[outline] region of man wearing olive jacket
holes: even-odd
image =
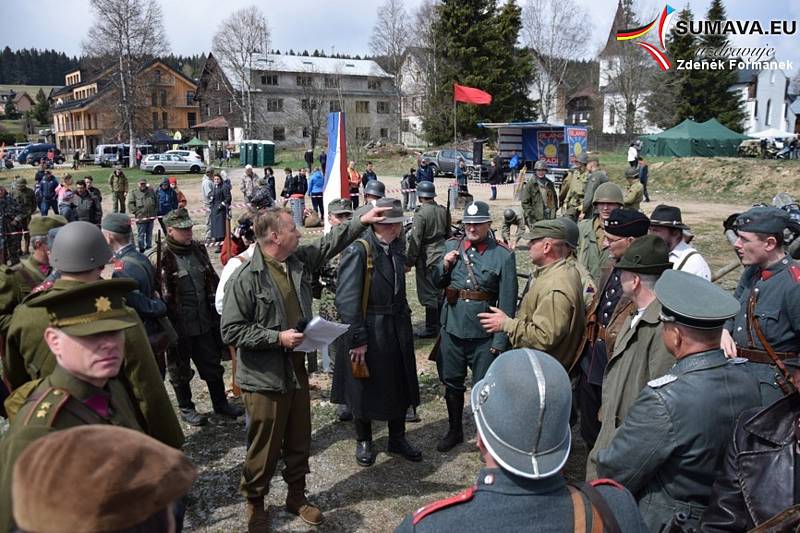
[[[293,351],[304,339],[297,327],[301,321],[312,316],[311,274],[353,242],[369,225],[383,220],[381,213],[387,208],[377,208],[348,223],[336,226],[326,235],[310,244],[299,246],[300,234],[289,212],[279,207],[261,211],[254,220],[254,231],[257,242],[252,258],[244,262],[227,283],[221,320],[221,329],[224,343],[238,347],[236,381],[242,389],[242,397],[249,417],[248,446],[239,490],[247,499],[248,531],[267,531],[269,524],[264,499],[279,458],[283,458],[285,465],[283,476],[288,485],[286,509],[313,526],[321,523],[323,518],[320,509],[309,503],[305,495],[305,477],[309,470],[311,427],[308,375],[304,364],[305,354]]]

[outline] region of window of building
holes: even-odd
[[[325,87],[328,88],[338,88],[339,86],[339,80],[338,78],[330,77],[326,77],[325,80]]]
[[[277,86],[278,84],[278,76],[274,74],[269,74],[265,75],[261,75],[261,84],[264,85],[273,86]]]
[[[155,108],[158,104],[158,98],[157,91],[154,89],[151,94],[151,106]]]
[[[276,126],[274,127],[273,128],[273,140],[276,141],[285,141],[286,137],[285,136],[285,128],[282,126]]]
[[[368,127],[356,127],[356,139],[359,140],[369,140],[370,136],[370,128]]]
[[[385,101],[378,101],[376,104],[376,109],[378,114],[388,114],[390,111],[390,106],[389,102]]]
[[[410,131],[410,121],[407,119],[403,119],[401,122],[401,130],[402,132],[406,132]]]
[[[153,129],[157,129],[158,127],[158,112],[152,112],[152,127]]]
[[[160,69],[155,69],[154,71],[154,75],[156,83],[160,83],[161,81],[161,73]]]
[[[210,105],[208,104],[206,104],[205,109],[205,114],[206,116],[210,116]]]
[[[306,87],[310,87],[312,84],[312,78],[309,76],[297,76],[296,79],[296,84],[297,86]]]
[[[229,113],[232,113],[233,111],[233,100],[229,100]]]
[[[389,132],[388,128],[380,128],[380,137],[383,138],[388,138],[389,136]]]
[[[219,91],[220,89],[220,85],[219,80],[216,80],[216,90]]]
[[[355,104],[355,112],[358,113],[369,113],[369,101],[356,101]]]
[[[381,81],[379,80],[372,79],[368,79],[367,83],[368,89],[373,90],[379,90],[381,87]]]
[[[167,106],[167,93],[164,89],[160,93],[160,98],[162,108]]]
[[[765,125],[769,126],[770,124],[771,126],[771,116],[772,106],[771,99],[768,99],[767,102],[766,106],[765,119]]]
[[[189,106],[193,105],[194,95],[194,91],[187,91],[186,94],[186,105]]]
[[[309,138],[310,136],[310,128],[306,126],[302,128],[302,137],[305,138]]]
[[[609,107],[608,111],[609,115],[609,124],[610,126],[614,126],[615,122],[615,110],[613,106],[614,105],[610,106]]]
[[[341,106],[340,101],[336,100],[331,100],[330,103],[329,108],[329,112],[340,112],[341,110]]]
[[[194,112],[189,112],[187,115],[188,126],[189,128],[193,128],[196,124],[196,113]]]
[[[278,99],[272,98],[267,100],[267,112],[279,112],[283,111],[283,99]]]
[[[162,112],[162,127],[165,129],[169,128],[168,127],[168,113],[166,112]]]
[[[218,103],[218,107],[217,111],[218,116],[221,116],[222,114],[222,108],[221,103]]]

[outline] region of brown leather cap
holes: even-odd
[[[188,492],[197,475],[195,467],[183,453],[163,444],[140,432],[114,426],[88,425],[55,432],[30,444],[17,460],[13,472],[12,491],[14,520],[21,530],[43,533],[62,531],[102,531],[128,528],[142,522]]]

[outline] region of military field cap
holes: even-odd
[[[378,224],[391,224],[402,223],[406,220],[403,212],[402,205],[399,199],[387,198],[380,198],[375,202],[375,207],[390,207],[391,209],[383,213],[384,220]]]
[[[556,359],[541,351],[530,349],[515,349],[502,354],[493,361],[484,378],[473,386],[471,394],[471,407],[479,434],[487,450],[503,469],[513,474],[531,479],[546,478],[557,474],[563,467],[569,455],[571,444],[570,419],[572,396],[570,380],[564,368]]]
[[[734,222],[734,230],[766,234],[779,234],[783,232],[790,220],[789,214],[785,211],[781,209],[773,207],[754,207],[739,215]]]
[[[50,326],[60,329],[69,335],[80,337],[121,330],[136,326],[138,322],[124,306],[124,297],[139,287],[135,281],[127,278],[116,278],[81,284],[69,290],[47,292],[26,302],[31,307],[43,307],[47,309]]]
[[[562,217],[555,219],[558,221],[565,227],[565,240],[568,246],[574,250],[578,248],[579,240],[579,229],[577,224],[569,217]]]
[[[60,215],[52,215],[50,216],[41,216],[32,218],[29,224],[29,232],[31,236],[43,236],[47,235],[50,229],[63,226],[68,223],[67,219]]]
[[[104,266],[111,258],[113,254],[101,231],[96,225],[83,221],[75,221],[60,227],[57,235],[52,244],[50,254],[50,263],[56,270],[66,273],[74,273],[87,272]]]
[[[646,215],[636,210],[628,208],[617,208],[612,211],[608,219],[603,222],[604,230],[608,233],[616,236],[625,237],[640,237],[647,234],[649,226],[649,220]]]
[[[633,168],[629,167],[625,170],[624,174],[626,179],[638,179],[639,177],[639,172],[638,168]]]
[[[13,517],[18,527],[25,531],[48,533],[67,531],[110,531],[125,530],[143,522],[189,492],[197,474],[196,468],[184,454],[138,431],[109,425],[84,425],[51,433],[28,446],[15,463],[12,477]]]
[[[419,198],[432,198],[436,196],[435,185],[431,182],[425,181],[419,182],[416,187],[416,193]]]
[[[665,270],[655,285],[655,291],[656,297],[662,305],[662,321],[669,322],[676,322],[696,329],[715,329],[721,327],[726,320],[736,315],[740,309],[740,304],[732,295],[713,283],[693,274],[676,270]]]
[[[462,221],[466,224],[475,224],[491,222],[491,218],[488,204],[482,201],[478,201],[470,204],[465,207],[464,213]]]
[[[169,212],[164,216],[163,221],[166,226],[179,229],[188,229],[192,228],[194,224],[185,208],[179,208]]]
[[[147,183],[147,179],[145,178],[140,178],[138,182],[140,184]]]
[[[587,163],[590,162],[595,162],[599,163],[600,159],[598,155],[593,155],[595,154],[587,156]]]
[[[364,188],[364,195],[370,195],[375,196],[379,198],[385,197],[385,184],[376,179],[368,181]]]
[[[667,269],[671,269],[673,265],[669,260],[669,248],[666,242],[661,238],[656,235],[652,235],[648,234],[637,238],[631,243],[616,266],[619,269],[642,274],[650,274],[659,275]]]
[[[130,234],[132,230],[130,217],[126,214],[122,213],[111,213],[102,218],[101,229],[114,233],[123,235]]]
[[[588,156],[586,152],[582,152],[582,153],[576,156],[575,159],[577,163],[584,164],[588,163]]]
[[[536,240],[544,238],[551,238],[561,240],[566,240],[566,228],[561,222],[555,219],[551,219],[549,220],[541,220],[536,222],[525,235],[526,240]]]
[[[668,205],[660,204],[653,211],[650,217],[650,226],[659,226],[683,229],[689,229],[689,227],[682,222],[682,216],[680,208]]]
[[[331,201],[328,205],[328,212],[335,215],[342,214],[353,214],[352,201],[348,199],[339,198]]]

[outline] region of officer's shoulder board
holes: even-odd
[[[648,386],[652,388],[659,388],[664,386],[677,380],[677,376],[671,374],[668,374],[652,380],[647,383]]]
[[[44,391],[42,395],[35,400],[23,423],[25,425],[43,425],[48,427],[52,427],[56,420],[60,412],[66,404],[70,396],[66,390],[59,388],[51,387]]]
[[[790,273],[795,282],[796,283],[800,283],[800,265],[796,264],[792,264],[789,268]]]
[[[27,297],[32,297],[32,296],[48,290],[52,288],[54,284],[54,280],[46,280],[38,285],[32,289],[30,295]]]
[[[514,253],[513,249],[510,246],[499,240],[495,240],[496,244],[501,248],[504,249],[510,253]]]
[[[464,491],[451,497],[434,502],[424,506],[415,511],[412,516],[412,524],[415,525],[419,523],[423,518],[440,510],[456,505],[470,501],[474,497],[475,487],[473,486]]]

